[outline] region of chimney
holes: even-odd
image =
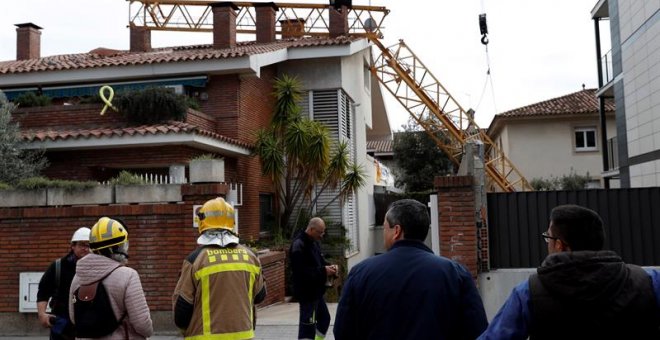
[[[348,34],[349,29],[348,20],[348,11],[349,13],[348,6],[342,5],[339,11],[331,6],[329,9],[329,29],[330,37],[333,38],[344,35]]]
[[[300,18],[296,19],[289,19],[280,21],[281,27],[281,31],[282,39],[299,38],[303,36],[305,31],[304,24],[305,26],[305,20]]]
[[[137,26],[131,23],[130,28],[130,52],[147,52],[151,50],[151,31],[148,27]]]
[[[232,2],[218,2],[211,4],[213,15],[213,48],[216,49],[233,48],[236,44],[236,20],[238,7]]]
[[[275,12],[279,9],[275,3],[271,2],[267,3],[254,3],[256,10],[256,37],[257,43],[263,43],[274,42],[276,37],[275,24]]]
[[[15,24],[17,33],[17,37],[16,60],[23,60],[40,58],[40,39],[42,26],[40,27],[32,23],[25,23],[21,24]]]

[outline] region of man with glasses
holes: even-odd
[[[38,286],[37,301],[38,318],[43,327],[50,328],[50,340],[63,340],[74,339],[75,335],[73,326],[69,318],[68,307],[68,301],[70,285],[75,274],[77,261],[89,253],[89,243],[90,229],[83,227],[75,231],[71,239],[69,253],[56,261],[52,262],[42,277]],[[49,314],[46,311],[48,305],[51,309]]]
[[[293,289],[294,297],[298,300],[300,308],[299,315],[299,326],[298,339],[324,339],[330,324],[330,315],[324,297],[327,278],[337,275],[337,267],[329,264],[322,255],[319,243],[325,233],[326,226],[323,220],[317,216],[309,220],[306,230],[300,232],[294,239],[290,248],[290,255],[293,280]]]
[[[535,339],[660,339],[660,273],[652,270],[647,271],[635,265],[625,264],[615,252],[603,250],[605,236],[602,220],[595,211],[576,205],[561,205],[552,209],[548,230],[540,235],[547,242],[548,255],[535,274],[515,288],[488,328],[478,339]]]

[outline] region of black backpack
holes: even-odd
[[[110,274],[119,267],[118,266],[99,280],[89,285],[81,285],[74,293],[74,317],[76,338],[98,338],[112,334],[121,324],[126,315],[122,316],[119,320],[115,317],[108,294],[102,282]]]

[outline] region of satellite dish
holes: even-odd
[[[367,18],[364,23],[364,29],[368,32],[372,32],[377,28],[377,24],[375,20],[372,18]]]

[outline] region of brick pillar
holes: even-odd
[[[304,30],[305,20],[303,19],[289,19],[280,21],[281,27],[281,31],[282,39],[299,38],[303,36],[305,29]]]
[[[24,23],[22,24],[16,24],[17,37],[16,58],[18,60],[23,60],[40,58],[40,42],[41,30],[42,28],[32,23]]]
[[[130,52],[147,52],[151,50],[151,30],[146,27],[142,27],[131,24],[130,27]]]
[[[236,20],[238,7],[232,2],[219,2],[211,5],[213,13],[213,48],[218,49],[233,48],[236,44]]]
[[[346,6],[342,6],[340,11],[332,7],[329,8],[329,29],[330,37],[333,38],[347,34],[349,30],[348,19],[348,9]]]
[[[275,25],[276,21],[275,15],[278,8],[272,1],[268,3],[254,3],[256,10],[256,37],[257,43],[263,43],[274,42],[276,36]]]
[[[449,258],[466,266],[476,280],[478,272],[478,229],[475,210],[475,203],[474,180],[472,176],[448,176],[435,178],[434,184],[438,194],[438,203],[440,234],[440,247],[442,256]]]

